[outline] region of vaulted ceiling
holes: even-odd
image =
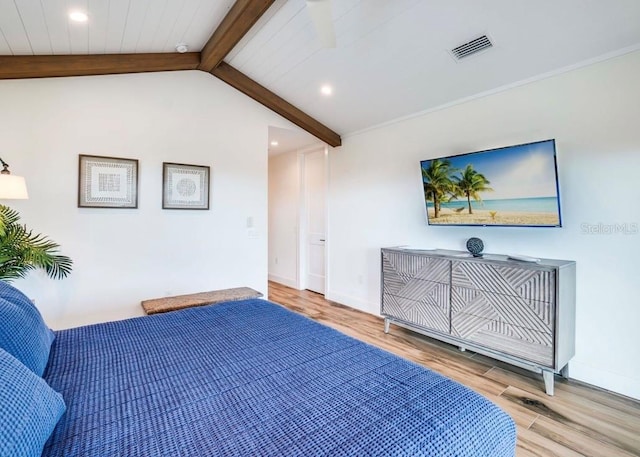
[[[323,48],[304,0],[0,0],[0,78],[16,78],[195,69],[206,70],[296,123],[300,127],[331,145],[340,145],[340,134],[352,133],[385,122],[597,60],[640,49],[639,0],[455,0],[332,0],[332,16],[337,42],[336,48]],[[449,50],[485,33],[495,45],[486,52],[456,62]],[[86,23],[73,23],[67,15],[71,10],[87,11],[89,17]],[[328,97],[319,93],[320,85],[331,84],[334,93]],[[177,44],[186,44],[190,51],[184,54],[175,53]]]

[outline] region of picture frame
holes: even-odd
[[[184,164],[167,162],[163,162],[163,184],[162,209],[178,209],[209,210],[210,166]]]
[[[85,208],[115,208],[136,209],[138,205],[138,178],[139,164],[137,159],[79,154],[78,192],[78,207]]]

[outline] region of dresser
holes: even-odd
[[[575,261],[542,259],[538,262],[526,262],[510,259],[506,256],[486,254],[482,257],[473,257],[466,252],[445,250],[418,250],[398,247],[382,249],[381,313],[385,320],[385,333],[389,332],[390,322],[436,339],[458,346],[462,351],[467,349],[543,374],[546,393],[553,396],[555,374],[568,375],[567,364],[575,353]]]

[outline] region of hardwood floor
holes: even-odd
[[[518,432],[517,456],[640,456],[640,402],[575,381],[556,378],[555,397],[546,396],[541,376],[471,352],[460,352],[456,348],[393,325],[389,334],[383,333],[383,319],[327,300],[323,296],[309,291],[299,291],[270,281],[269,286],[269,299],[351,336],[406,358],[447,376],[469,387],[488,398],[509,413],[516,423]]]

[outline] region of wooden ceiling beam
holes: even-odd
[[[200,53],[194,52],[189,53],[108,54],[96,55],[0,56],[0,79],[12,79],[75,76],[117,74],[197,69],[200,61]]]
[[[273,4],[275,0],[237,0],[203,48],[201,52],[201,61],[199,69],[210,73],[214,68],[218,66],[228,54],[267,10]]]
[[[341,140],[340,135],[330,129],[266,88],[253,80],[225,62],[221,62],[218,66],[211,71],[212,74],[241,92],[292,122],[311,134],[333,147],[337,147],[341,145]]]
[[[291,104],[248,77],[227,63],[223,60],[274,2],[276,0],[237,0],[201,51],[201,61],[198,69],[208,72],[287,119],[321,140],[334,147],[341,146],[341,139],[339,135]]]
[[[159,53],[137,54],[77,55],[29,56],[0,56],[0,79],[11,79],[80,76],[198,69],[208,72],[287,119],[326,143],[334,147],[341,146],[341,139],[338,134],[223,61],[228,54],[276,0],[237,0],[213,34],[200,53]]]

